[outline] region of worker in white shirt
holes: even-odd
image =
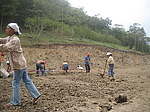
[[[113,70],[114,66],[114,60],[112,56],[112,53],[108,52],[106,55],[108,56],[107,62],[109,67],[108,70],[108,75],[114,78],[114,74]]]

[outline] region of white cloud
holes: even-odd
[[[149,24],[150,16],[149,9],[150,11],[149,5],[150,7],[150,1],[148,0],[68,0],[69,3],[74,7],[84,7],[84,11],[87,11],[87,14],[91,16],[95,16],[94,15],[99,13],[102,18],[104,18],[109,17],[112,21],[113,24],[119,24],[124,25],[124,28],[127,29],[128,29],[130,25],[133,25],[133,23],[137,23],[141,24],[142,28],[143,26],[148,36],[150,37],[150,29],[148,32],[150,25],[147,24]]]

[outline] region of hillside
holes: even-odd
[[[21,40],[23,40],[24,41],[22,45],[36,44],[37,41],[38,45],[40,42],[47,43],[55,43],[53,42],[60,43],[66,43],[65,37],[69,37],[73,40],[78,40],[78,41],[74,41],[72,42],[77,43],[79,41],[86,40],[90,40],[91,41],[87,44],[91,44],[92,41],[105,43],[109,43],[118,45],[122,45],[123,47],[127,47],[146,54],[150,54],[150,47],[148,44],[150,40],[141,24],[137,23],[136,22],[130,25],[129,26],[128,30],[126,30],[122,24],[117,24],[113,25],[112,22],[111,18],[108,17],[104,18],[100,16],[102,15],[96,14],[94,15],[96,16],[89,16],[84,10],[84,8],[78,8],[72,7],[70,3],[66,0],[18,0],[16,1],[12,0],[8,1],[2,0],[0,6],[0,19],[0,33],[4,32],[5,27],[8,23],[13,22],[17,23],[22,30]],[[28,37],[30,41],[28,43]]]
[[[30,65],[29,69],[34,69],[36,61],[40,60],[44,60],[47,61],[47,68],[45,69],[50,69],[59,70],[61,69],[61,65],[64,59],[68,59],[67,60],[69,64],[72,69],[77,69],[75,68],[79,65],[82,65],[83,67],[84,61],[84,57],[88,54],[86,53],[91,53],[92,55],[91,57],[92,63],[91,65],[94,70],[99,69],[99,67],[103,68],[107,58],[106,53],[108,52],[112,52],[115,60],[116,65],[116,68],[120,68],[132,66],[137,66],[141,65],[150,64],[150,62],[147,57],[150,57],[146,55],[142,55],[134,52],[129,51],[125,51],[114,49],[109,47],[93,45],[72,44],[51,44],[49,45],[40,45],[30,46],[30,50],[29,47],[24,47],[24,54],[28,62],[28,65]]]
[[[103,112],[149,112],[150,108],[149,106],[150,104],[149,100],[150,98],[150,89],[149,85],[150,79],[149,69],[150,65],[150,55],[142,55],[134,52],[117,50],[109,47],[92,45],[72,44],[52,44],[48,45],[23,46],[25,58],[27,59],[28,65],[29,75],[39,90],[41,92],[42,96],[36,106],[31,103],[32,99],[25,88],[21,82],[21,100],[22,104],[21,106],[13,107],[8,109],[4,109],[3,105],[9,101],[11,93],[11,82],[12,78],[0,79],[1,88],[0,89],[0,111],[3,112],[52,112],[100,112],[99,108],[103,108]],[[105,63],[107,58],[106,55],[107,52],[112,52],[116,64],[114,69],[115,73],[116,80],[112,81],[107,75],[107,69],[104,78],[100,78],[100,73],[103,73]],[[88,52],[92,54],[91,58],[92,62],[91,67],[91,73],[87,74],[83,71],[77,70],[77,66],[81,64],[84,68],[84,58]],[[37,75],[35,73],[35,65],[36,61],[43,59],[47,62],[46,67],[47,72],[47,76]],[[67,59],[70,68],[72,68],[67,75],[62,75],[61,66],[63,59]],[[128,100],[124,103],[116,103],[115,98],[121,94],[127,95]]]

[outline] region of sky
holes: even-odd
[[[123,27],[127,30],[129,29],[130,25],[133,25],[133,23],[138,23],[141,25],[138,27],[143,27],[148,37],[150,37],[150,0],[68,0],[68,1],[71,5],[73,7],[79,8],[83,7],[84,8],[84,12],[87,12],[87,15],[92,16],[93,16],[96,14],[100,14],[100,18],[101,17],[104,19],[108,17],[109,17],[110,20],[112,20],[112,25],[117,24],[123,25]]]

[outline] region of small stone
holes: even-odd
[[[115,101],[118,103],[127,102],[127,96],[126,96],[122,94],[120,94],[116,99],[115,97]]]

